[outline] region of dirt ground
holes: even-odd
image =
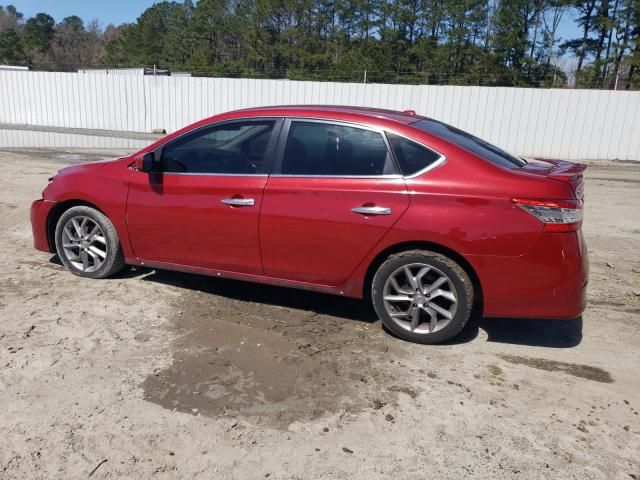
[[[129,269],[113,279],[96,281],[75,277],[63,269],[55,256],[33,250],[28,211],[30,202],[39,196],[48,176],[66,164],[105,155],[28,150],[0,152],[3,169],[0,190],[0,478],[159,478],[253,479],[512,478],[640,479],[640,164],[593,164],[588,171],[585,230],[591,258],[590,305],[581,319],[565,321],[475,319],[450,345],[422,346],[402,342],[384,333],[370,308],[357,301],[299,291],[161,271]]]

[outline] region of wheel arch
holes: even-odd
[[[479,278],[475,270],[465,257],[453,250],[440,244],[424,241],[407,241],[391,245],[379,252],[374,259],[370,262],[365,275],[363,285],[363,298],[370,298],[370,294],[373,278],[377,270],[386,260],[391,255],[405,251],[414,250],[429,250],[447,256],[459,264],[469,276],[475,291],[473,309],[481,313],[483,306],[483,289]]]
[[[47,239],[49,247],[49,251],[52,253],[56,253],[55,242],[55,232],[58,221],[65,211],[76,206],[87,206],[95,209],[108,217],[104,211],[94,204],[88,201],[80,199],[71,199],[59,202],[51,209],[48,215],[46,225]]]

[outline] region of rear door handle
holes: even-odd
[[[359,207],[355,207],[351,209],[352,212],[365,215],[390,215],[392,212],[391,208],[386,207],[374,206],[363,206]]]
[[[221,203],[226,205],[242,207],[243,206],[254,206],[256,201],[252,198],[226,198],[221,200]]]

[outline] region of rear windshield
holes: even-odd
[[[511,154],[491,144],[468,133],[441,122],[430,119],[422,119],[410,125],[449,141],[497,165],[509,168],[518,168],[526,165],[526,161]]]

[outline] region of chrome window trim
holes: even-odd
[[[380,133],[384,141],[398,171],[402,172],[385,132],[389,132],[416,143],[438,154],[440,158],[423,169],[411,175],[405,175],[401,173],[389,175],[300,175],[275,173],[263,174],[203,173],[175,172],[162,172],[163,175],[189,175],[212,176],[261,177],[298,178],[334,178],[357,179],[412,179],[422,175],[446,163],[447,159],[445,155],[431,147],[392,128],[387,128],[368,125],[357,122],[320,117],[293,117],[285,115],[281,116],[244,116],[207,124],[190,130],[157,147],[157,149],[161,149],[184,136],[205,128],[220,124],[242,121],[257,120],[255,121],[273,120],[294,121],[298,120],[322,123],[329,123],[359,128]],[[275,135],[279,136],[280,132]]]
[[[390,175],[370,175],[366,176],[352,175],[313,175],[271,174],[270,176],[282,178],[282,177],[303,178],[322,178],[371,179],[377,178],[388,179],[395,179],[399,178],[412,179],[422,175],[446,163],[447,159],[445,155],[431,147],[392,128],[387,128],[374,126],[342,120],[338,120],[321,117],[292,117],[284,116],[285,120],[289,120],[292,122],[298,120],[322,123],[329,123],[359,128],[380,133],[383,137],[384,141],[397,169],[401,173]],[[392,148],[387,137],[386,132],[390,132],[396,135],[418,144],[439,155],[440,158],[421,170],[410,175],[403,175]]]
[[[388,143],[388,139],[386,136],[386,132],[389,132],[400,137],[404,138],[421,146],[439,155],[438,159],[424,168],[410,175],[401,175],[406,179],[412,179],[422,175],[427,172],[436,168],[446,163],[447,159],[445,155],[431,147],[419,141],[404,134],[400,133],[393,129],[385,129],[385,138]],[[395,154],[390,144],[388,145],[395,159]]]
[[[408,176],[404,176],[403,178],[408,179],[412,179],[422,175],[446,163],[447,159],[444,155],[441,155],[440,158],[433,163],[429,165],[423,169],[413,174]],[[438,153],[440,152],[435,152]]]
[[[249,116],[247,117],[243,117],[231,118],[214,122],[199,126],[185,132],[184,132],[160,145],[153,150],[160,149],[170,145],[172,143],[186,136],[197,132],[203,129],[210,128],[216,126],[243,121],[267,121],[271,120],[277,122],[286,118],[282,116],[273,116],[255,117]]]
[[[261,116],[257,117],[251,116],[243,117],[233,118],[210,123],[196,127],[181,134],[160,145],[151,151],[155,156],[157,151],[161,154],[164,148],[188,135],[192,134],[204,129],[226,124],[247,121],[274,121],[274,129],[281,127],[286,117],[278,116]],[[269,173],[246,174],[202,172],[204,173],[192,172],[167,172],[163,171],[156,174],[161,175],[182,175],[191,176],[195,175],[200,176],[216,176],[225,177],[229,176],[240,177],[269,177]],[[277,147],[277,143],[280,130],[274,133],[276,136],[274,148]]]
[[[327,123],[355,128],[360,128],[365,130],[374,131],[382,133],[384,129],[377,127],[357,122],[320,117],[312,117],[290,116],[283,117],[291,122],[300,121],[312,123]]]
[[[360,123],[321,117],[312,117],[286,116],[284,120],[289,122],[289,126],[294,122],[299,121],[309,123],[315,123],[328,124],[362,129],[380,134],[382,138],[395,170],[401,171],[386,137],[384,129],[379,127],[364,124]],[[403,179],[402,173],[375,175],[331,175],[291,174],[273,173],[269,176],[281,178],[309,178],[350,179]],[[282,154],[286,148],[286,138],[285,142],[282,146]],[[287,129],[287,140],[289,133],[289,129]],[[283,123],[283,129],[285,128]]]
[[[401,179],[405,178],[400,174],[384,175],[312,175],[290,174],[271,174],[270,177],[289,178],[313,178],[322,179],[327,178],[334,179],[338,178],[349,179]]]
[[[251,174],[219,173],[211,173],[203,172],[205,173],[191,172],[160,172],[159,175],[171,175],[194,176],[202,176],[239,177],[268,177],[270,174],[261,173]]]

